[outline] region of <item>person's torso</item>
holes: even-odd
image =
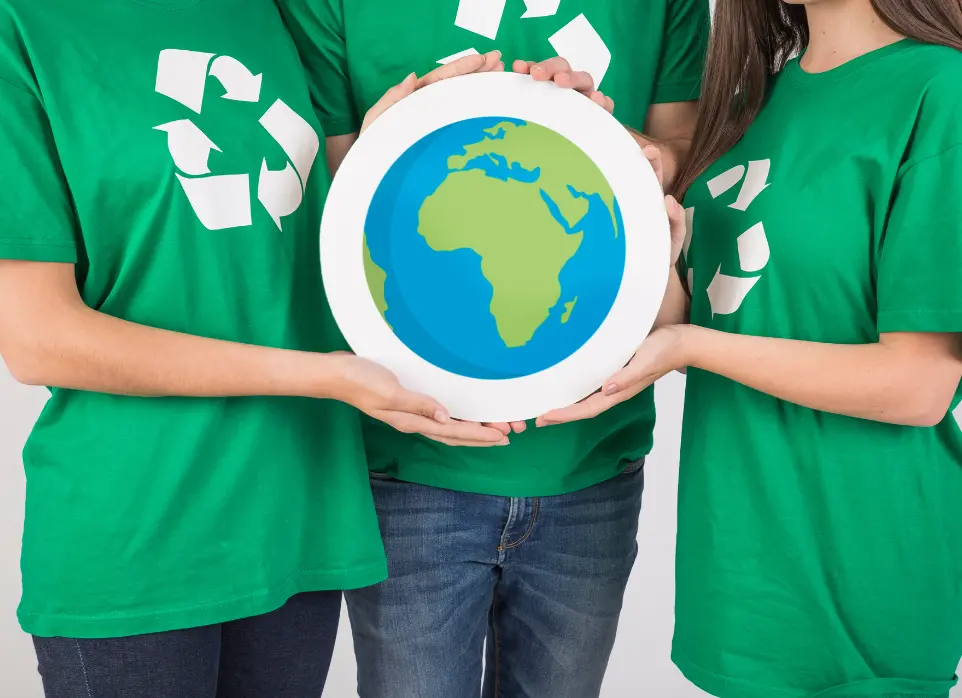
[[[5,50],[19,53],[43,103],[71,202],[79,250],[78,285],[86,304],[100,312],[143,325],[231,341],[309,351],[345,349],[324,298],[318,260],[320,214],[329,183],[320,128],[314,115],[302,65],[271,0],[98,0],[39,4],[9,0],[3,10],[14,30]],[[21,617],[28,631],[129,634],[191,621],[190,607],[210,606],[283,584],[302,567],[340,571],[363,565],[383,566],[355,410],[335,402],[269,398],[217,399],[145,399],[55,389],[24,451],[29,481]],[[344,526],[356,530],[348,546],[339,536]]]
[[[962,494],[962,433],[951,413],[936,428],[910,428],[825,413],[786,403],[714,374],[692,369],[688,375],[680,483],[676,660],[685,667],[729,684],[746,696],[809,696],[820,690],[827,696],[940,695],[948,689],[962,645],[962,567],[955,543],[962,531],[956,511]],[[869,344],[879,340],[876,273],[899,170],[917,134],[918,116],[933,76],[962,65],[955,51],[905,42],[866,56],[827,74],[805,74],[794,61],[774,81],[764,108],[741,141],[696,181],[685,200],[693,225],[686,253],[693,324],[733,333],[837,344]]]
[[[588,2],[584,0],[483,2],[474,0],[419,0],[413,3],[375,2],[342,4],[349,81],[356,113],[362,115],[390,87],[413,70],[422,75],[438,67],[439,61],[464,52],[500,50],[508,71],[514,60],[540,61],[562,54],[578,68],[592,72],[600,89],[615,100],[615,116],[627,125],[641,129],[655,92],[669,19],[669,2]],[[653,391],[648,392],[590,421],[542,429],[530,425],[526,433],[512,436],[509,447],[483,450],[451,449],[421,438],[399,434],[379,423],[365,420],[365,439],[371,468],[408,481],[482,493],[521,496],[558,494],[586,487],[618,474],[627,461],[644,456],[651,447],[655,413]]]

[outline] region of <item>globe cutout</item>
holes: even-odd
[[[616,198],[602,172],[576,145],[550,129],[535,123],[500,117],[476,117],[445,126],[417,141],[392,165],[374,193],[365,224],[364,268],[373,300],[395,335],[418,356],[446,371],[480,379],[509,379],[537,373],[567,358],[588,340],[603,322],[615,300],[624,272],[625,244]]]
[[[650,328],[664,293],[668,272],[668,228],[660,188],[648,163],[626,130],[604,111],[582,96],[516,74],[479,74],[436,83],[391,108],[362,135],[338,171],[323,215],[321,257],[326,293],[339,326],[354,351],[393,370],[405,386],[437,397],[457,418],[484,421],[524,420],[583,398],[629,359]]]

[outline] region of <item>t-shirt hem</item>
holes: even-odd
[[[962,310],[906,310],[902,311],[879,311],[877,318],[878,333],[897,332],[916,332],[949,333],[962,332]]]
[[[701,78],[682,82],[666,83],[657,85],[652,99],[651,104],[658,104],[691,101],[698,100],[700,96]]]
[[[616,477],[620,471],[609,466],[581,469],[573,476],[560,481],[531,483],[513,482],[503,477],[465,476],[464,472],[449,473],[429,465],[411,464],[400,466],[388,459],[380,460],[370,459],[369,470],[375,473],[386,473],[392,478],[404,482],[471,494],[521,498],[559,496],[569,494],[595,486]],[[646,457],[651,451],[650,446],[622,455],[618,462],[634,462]]]
[[[51,240],[6,237],[0,239],[0,259],[62,263],[77,263],[78,259],[75,245]]]
[[[321,124],[325,136],[332,137],[344,135],[357,132],[361,129],[355,118],[349,117],[341,117],[339,118],[320,118]]]
[[[39,637],[64,637],[80,639],[94,639],[124,637],[214,625],[265,614],[281,608],[291,597],[299,593],[358,589],[376,584],[387,579],[387,562],[382,559],[365,565],[339,570],[308,570],[296,572],[276,586],[236,596],[228,601],[214,601],[206,605],[193,605],[188,608],[162,609],[148,613],[88,616],[18,612],[18,619],[24,632]]]
[[[672,648],[671,659],[683,675],[697,687],[717,698],[866,698],[870,696],[874,698],[949,698],[949,690],[955,681],[932,683],[898,679],[875,679],[838,686],[814,693],[804,692],[758,685],[713,673],[697,665],[678,649]]]
[[[673,649],[671,655],[672,661],[685,677],[700,689],[718,698],[808,698],[808,694],[800,692],[757,685],[715,674],[698,666],[680,651]]]

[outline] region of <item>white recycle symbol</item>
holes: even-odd
[[[250,195],[250,173],[211,175],[208,163],[211,150],[222,151],[190,118],[158,125],[154,129],[167,132],[168,150],[179,173],[175,174],[200,222],[210,231],[253,225]],[[259,122],[285,152],[289,160],[283,170],[269,170],[264,158],[258,175],[257,198],[279,228],[283,230],[281,219],[295,212],[302,202],[307,181],[319,150],[319,138],[311,126],[279,98],[262,115]],[[201,113],[208,75],[219,81],[226,91],[221,98],[234,101],[256,103],[260,100],[262,75],[254,75],[241,63],[230,56],[174,49],[160,51],[155,91],[176,101],[197,114]]]
[[[756,275],[744,277],[723,274],[720,264],[707,288],[707,292],[712,313],[725,315],[735,313],[761,277],[759,273],[767,266],[770,256],[770,249],[763,223],[759,222],[741,234],[737,240],[740,271]],[[706,184],[714,200],[741,182],[742,186],[735,201],[728,207],[740,211],[747,211],[752,202],[769,186],[768,178],[772,161],[766,160],[748,162],[747,175],[745,166],[738,165],[713,178]],[[686,210],[687,220],[687,238],[682,252],[687,260],[691,239],[695,209],[690,207]],[[694,271],[689,265],[688,274],[688,288],[693,289]]]
[[[584,14],[580,14],[565,26],[550,37],[549,42],[557,54],[567,59],[574,70],[588,72],[592,77],[598,90],[610,65],[612,56],[608,47]],[[455,25],[492,40],[496,38],[504,12],[507,0],[460,0]],[[526,7],[523,19],[548,17],[553,16],[558,12],[561,0],[524,0]],[[444,64],[465,56],[479,53],[473,47],[441,59],[437,63]]]

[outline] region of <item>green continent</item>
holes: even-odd
[[[567,323],[570,318],[572,312],[577,302],[578,298],[576,295],[573,300],[564,304],[565,309],[562,315],[561,319],[561,323],[563,324]]]
[[[608,182],[597,166],[582,150],[559,134],[538,124],[528,123],[521,125],[510,122],[503,122],[486,131],[491,137],[479,142],[465,146],[465,154],[452,156],[448,160],[449,170],[461,170],[474,158],[492,153],[505,157],[509,163],[516,163],[529,171],[540,170],[537,186],[542,189],[558,204],[561,213],[571,227],[588,212],[589,203],[585,198],[573,195],[568,185],[584,195],[598,194],[608,208],[616,235],[618,231],[615,213],[615,198]],[[504,136],[498,138],[500,131]]]
[[[540,194],[541,180],[533,184],[489,178],[482,170],[451,172],[436,191],[424,201],[419,213],[419,232],[435,251],[474,250],[481,258],[481,272],[493,288],[490,310],[496,322],[499,334],[507,347],[519,347],[528,342],[559,300],[561,293],[559,274],[566,263],[574,256],[582,241],[583,233],[568,234],[552,216]],[[574,200],[566,190],[563,197]]]
[[[363,245],[363,255],[365,275],[371,295],[380,314],[384,317],[388,308],[385,296],[385,285],[387,276],[386,272],[373,261],[365,234]]]

